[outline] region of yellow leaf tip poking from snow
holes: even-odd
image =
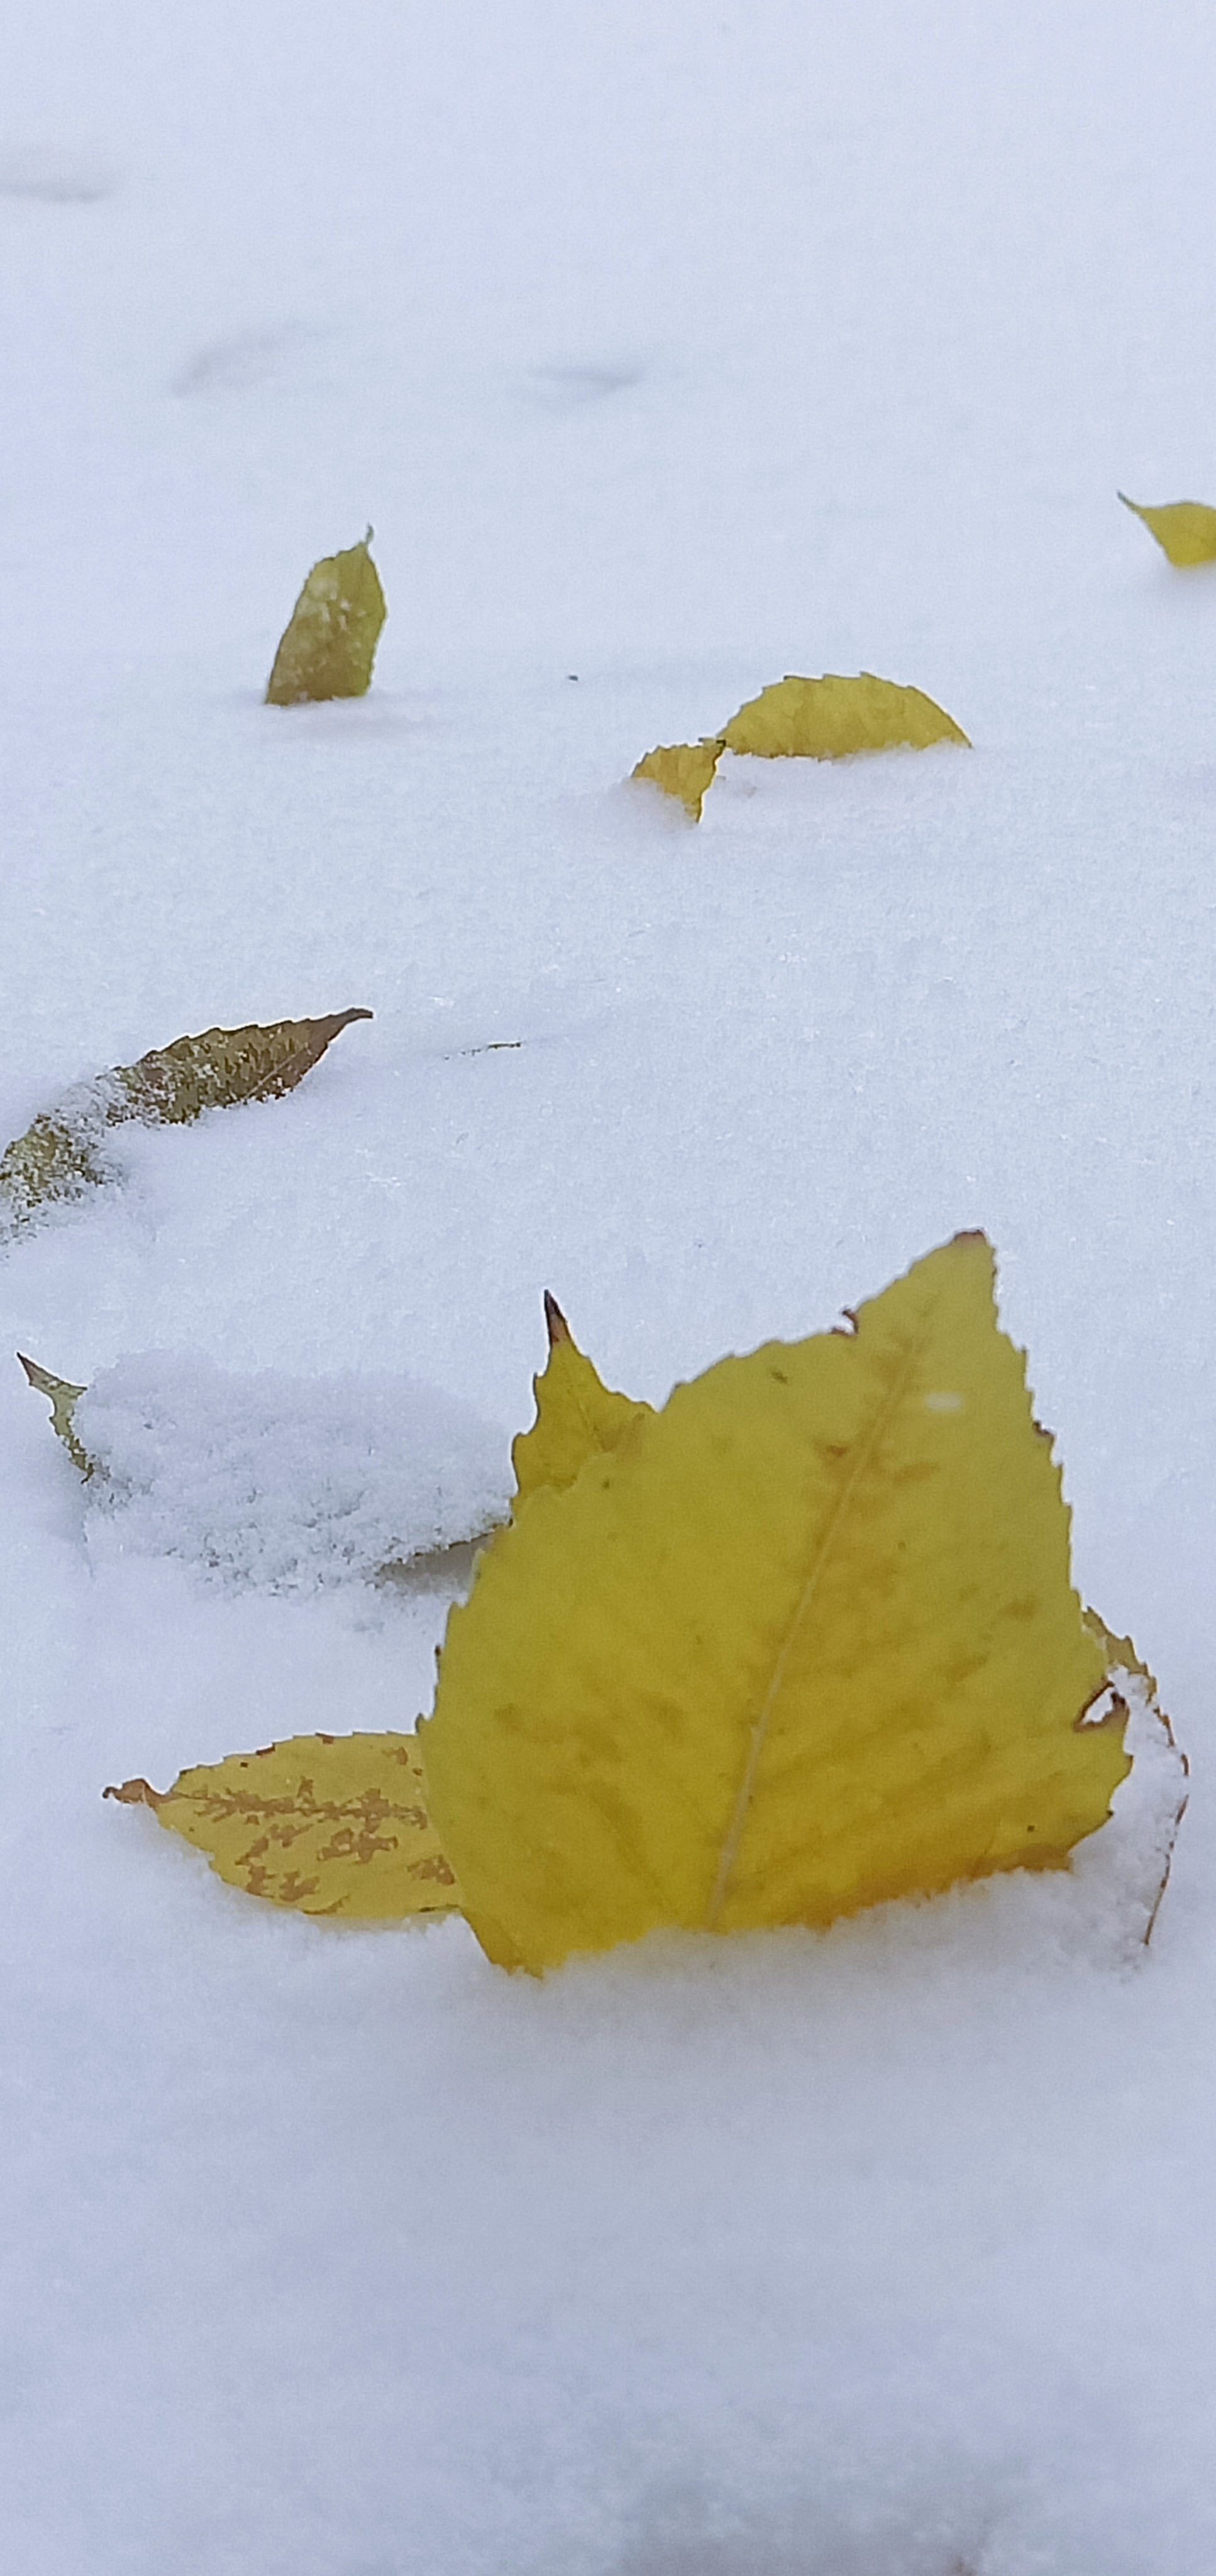
[[[392,1920],[459,1909],[461,1895],[427,1812],[417,1740],[412,1734],[331,1736],[321,1734],[284,1741],[254,1753],[183,1771],[169,1791],[161,1793],[137,1777],[102,1792],[124,1804],[146,1803],[164,1826],[198,1847],[226,1882],[290,1910],[351,1920]]]
[[[568,1342],[573,1338],[567,1321],[555,1297],[546,1289],[543,1293],[543,1308],[550,1351],[560,1342]]]
[[[864,672],[852,678],[828,673],[818,679],[789,675],[740,708],[725,729],[724,744],[736,754],[834,759],[861,752],[901,747],[925,748],[947,740],[970,748],[968,738],[953,719],[924,692]]]
[[[1137,504],[1121,491],[1116,497],[1145,524],[1175,568],[1192,568],[1216,561],[1216,508],[1192,501],[1155,506]]]
[[[666,1927],[724,1931],[794,1923],[820,1926],[867,1906],[1015,1867],[1054,1868],[1103,1823],[1129,1763],[1112,1728],[1078,1724],[1106,1677],[1105,1645],[1084,1623],[1069,1571],[1069,1516],[1049,1442],[1034,1424],[1021,1355],[997,1325],[992,1248],[976,1234],[955,1237],[855,1311],[855,1327],[723,1360],[609,1442],[572,1439],[559,1476],[535,1476],[524,1507],[481,1560],[470,1601],[450,1614],[434,1715],[419,1731],[429,1806],[461,1885],[465,1912],[491,1958],[535,1970]],[[538,1384],[537,1448],[549,1399],[566,1410],[548,1369]]]
[[[532,1380],[537,1410],[534,1425],[516,1436],[512,1446],[512,1462],[517,1484],[512,1511],[517,1513],[533,1494],[548,1486],[562,1491],[573,1482],[588,1458],[614,1450],[634,1422],[650,1413],[650,1407],[604,1386],[590,1359],[578,1348],[557,1300],[546,1290],[544,1307],[548,1346],[547,1366]]]
[[[313,564],[299,596],[278,647],[266,692],[266,702],[282,706],[360,696],[369,688],[376,649],[387,611],[380,578],[369,551],[373,531],[369,526],[365,538],[354,546]]]
[[[700,819],[705,795],[714,777],[723,746],[721,738],[708,738],[698,743],[656,747],[639,761],[631,774],[634,779],[646,780],[660,788],[663,793],[680,801],[694,821]]]
[[[723,750],[760,756],[831,759],[890,748],[926,748],[945,741],[969,747],[969,738],[946,711],[920,690],[864,673],[851,677],[829,674],[817,679],[788,675],[739,708],[722,732],[699,743],[656,747],[637,764],[632,777],[652,781],[667,795],[680,800],[693,820],[698,820]]]

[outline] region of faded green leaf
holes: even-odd
[[[31,1386],[50,1400],[52,1428],[66,1447],[75,1465],[87,1479],[94,1473],[94,1464],[79,1439],[74,1426],[74,1415],[77,1402],[86,1391],[84,1386],[59,1378],[22,1353],[16,1355]]]
[[[347,1024],[373,1016],[367,1009],[355,1008],[322,1017],[230,1030],[215,1028],[145,1054],[133,1066],[111,1069],[69,1091],[53,1111],[41,1113],[0,1158],[0,1240],[30,1222],[48,1205],[74,1201],[115,1173],[108,1149],[108,1130],[133,1120],[146,1124],[190,1122],[207,1110],[276,1096],[292,1089]]]
[[[283,706],[363,695],[369,687],[377,642],[387,614],[382,584],[369,552],[370,526],[365,540],[312,566],[278,647],[266,694],[267,703]]]

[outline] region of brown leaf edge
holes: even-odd
[[[1107,1679],[1102,1688],[1110,1691],[1112,1706],[1099,1722],[1125,1729],[1130,1715],[1129,1704],[1117,1687],[1118,1672],[1133,1672],[1143,1681],[1149,1709],[1177,1763],[1180,1792],[1168,1834],[1162,1873],[1142,1937],[1143,1947],[1149,1947],[1170,1878],[1178,1834],[1189,1803],[1190,1761],[1184,1749],[1178,1744],[1170,1717],[1160,1704],[1157,1677],[1140,1657],[1130,1637],[1120,1637],[1111,1631],[1098,1613],[1087,1606],[1082,1613],[1084,1623],[1107,1655]],[[1076,1724],[1092,1723],[1083,1710]]]

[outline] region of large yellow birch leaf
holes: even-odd
[[[372,534],[370,526],[365,539],[351,548],[317,562],[310,571],[278,647],[266,693],[266,702],[283,706],[357,696],[368,690],[378,640],[387,612],[381,582],[368,548]]]
[[[577,1348],[557,1301],[546,1291],[544,1303],[550,1350],[545,1370],[533,1378],[537,1420],[512,1443],[512,1461],[517,1488],[512,1507],[514,1514],[535,1491],[547,1486],[563,1490],[572,1483],[589,1457],[614,1450],[634,1421],[652,1414],[651,1406],[604,1387],[591,1361]]]
[[[997,1326],[991,1247],[967,1234],[928,1256],[838,1331],[720,1361],[607,1453],[591,1455],[566,1490],[541,1487],[481,1559],[469,1602],[450,1613],[434,1717],[420,1729],[427,1803],[462,1889],[463,1908],[491,1958],[535,1970],[669,1925],[723,1931],[779,1924],[821,1924],[881,1901],[1020,1866],[1054,1867],[1103,1822],[1127,1765],[1119,1724],[1083,1724],[1108,1668],[1102,1639],[1085,1625],[1069,1573],[1069,1519],[1048,1437],[1034,1425],[1021,1355]]]
[[[665,794],[681,801],[693,820],[700,820],[705,795],[714,777],[723,746],[721,737],[706,739],[694,745],[659,746],[644,756],[636,765],[630,776],[656,784]]]
[[[863,673],[853,678],[829,674],[815,680],[789,675],[740,708],[724,730],[724,744],[736,754],[833,759],[860,752],[901,746],[928,747],[943,740],[968,745],[968,737],[947,713],[922,691]]]
[[[107,1143],[108,1130],[133,1120],[146,1124],[188,1123],[210,1109],[280,1096],[296,1086],[345,1026],[373,1016],[369,1009],[354,1008],[316,1018],[228,1029],[214,1028],[147,1053],[131,1066],[113,1068],[73,1088],[53,1110],[38,1114],[27,1131],[0,1155],[0,1239],[26,1225],[49,1205],[73,1201],[112,1176]]]
[[[1139,505],[1120,492],[1117,496],[1129,510],[1142,520],[1175,567],[1188,568],[1216,561],[1216,508],[1192,501],[1157,506]]]
[[[102,1793],[124,1803],[149,1805],[161,1823],[205,1852],[216,1872],[230,1884],[298,1912],[363,1920],[387,1920],[452,1911],[461,1903],[452,1872],[427,1814],[416,1738],[410,1734],[301,1737],[181,1773],[169,1792],[159,1793],[138,1778]]]

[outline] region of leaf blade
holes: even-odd
[[[378,640],[387,614],[383,590],[370,550],[371,528],[355,546],[318,561],[310,570],[277,649],[266,691],[266,703],[287,706],[361,696],[369,688]]]
[[[517,1435],[511,1447],[517,1491],[511,1508],[516,1515],[532,1494],[548,1486],[565,1491],[591,1456],[614,1450],[635,1422],[651,1414],[652,1407],[606,1388],[590,1360],[579,1350],[556,1300],[546,1291],[544,1304],[550,1348],[545,1370],[532,1379],[538,1415],[531,1428]]]
[[[1146,525],[1174,568],[1194,568],[1216,560],[1216,509],[1201,503],[1186,501],[1164,505],[1139,505],[1120,491],[1116,497]]]
[[[115,1175],[108,1148],[108,1131],[131,1120],[146,1124],[188,1123],[208,1110],[279,1096],[294,1088],[347,1025],[374,1016],[366,1007],[356,1007],[319,1018],[249,1025],[233,1030],[215,1027],[145,1054],[133,1066],[113,1068],[72,1089],[55,1109],[40,1114],[0,1157],[0,1238],[22,1229],[48,1207],[74,1203]]]
[[[1074,1727],[1106,1670],[1100,1642],[1085,1630],[1068,1571],[1068,1516],[1046,1440],[1033,1426],[1020,1357],[996,1327],[990,1250],[982,1238],[959,1237],[859,1311],[857,1336],[822,1335],[718,1363],[609,1455],[593,1458],[564,1493],[542,1489],[482,1560],[470,1602],[450,1615],[434,1716],[419,1728],[429,1803],[464,1890],[466,1914],[492,1958],[538,1969],[665,1925],[730,1930],[777,1922],[825,1923],[860,1907],[1004,1867],[1059,1865],[1075,1841],[1103,1822],[1126,1760],[1107,1735]]]
[[[61,1379],[21,1352],[16,1355],[30,1385],[50,1401],[52,1429],[66,1448],[74,1464],[87,1480],[94,1474],[94,1462],[85,1449],[75,1428],[74,1418],[76,1404],[87,1390],[84,1386]]]
[[[300,1737],[181,1772],[170,1791],[159,1793],[137,1778],[102,1792],[121,1803],[149,1805],[161,1824],[204,1852],[215,1872],[228,1883],[289,1910],[350,1920],[383,1921],[458,1910],[460,1901],[453,1874],[427,1813],[416,1738],[409,1734]]]
[[[723,745],[719,736],[690,745],[658,746],[640,759],[631,774],[632,779],[653,783],[667,796],[682,802],[693,821],[700,821],[705,796],[715,776]]]
[[[968,737],[951,717],[921,690],[862,673],[852,678],[829,673],[816,680],[789,674],[740,708],[725,728],[723,742],[735,753],[771,757],[841,758],[861,752],[900,747],[925,748],[948,740],[970,748]]]

